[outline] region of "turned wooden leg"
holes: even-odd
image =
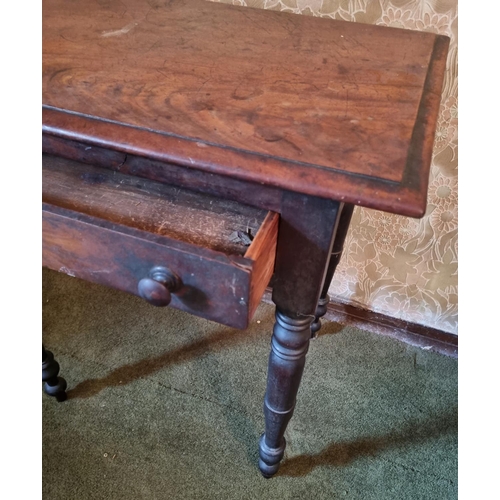
[[[267,386],[264,401],[265,431],[260,440],[259,467],[264,477],[269,478],[277,472],[286,447],[284,435],[288,423],[294,411],[296,398],[305,364],[305,359],[311,335],[311,324],[322,288],[342,205],[333,201],[289,193],[283,195],[273,289],[273,300],[276,305],[276,322],[274,326],[269,360]]]
[[[44,348],[42,344],[42,380],[44,383],[44,392],[49,395],[55,397],[57,401],[61,402],[67,399],[67,395],[65,391],[67,386],[66,381],[62,378],[57,376],[60,368],[52,353]]]
[[[264,477],[270,477],[276,473],[285,450],[285,442],[284,433],[287,425],[294,412],[296,396],[300,383],[305,363],[305,359],[309,344],[312,317],[296,319],[288,317],[277,310],[271,345],[272,345],[269,361],[267,386],[264,404],[264,411],[266,431],[261,437],[259,467]]]
[[[340,217],[338,226],[335,237],[326,275],[325,278],[322,291],[318,302],[315,314],[315,318],[311,325],[311,337],[316,338],[321,327],[321,318],[326,314],[328,304],[330,300],[328,293],[335,271],[341,258],[342,253],[345,240],[353,213],[354,205],[344,204]]]

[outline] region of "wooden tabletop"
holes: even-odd
[[[429,170],[449,39],[440,35],[212,3],[202,0],[119,0],[93,1],[43,0],[43,132],[241,179],[411,216],[422,216],[425,210]]]

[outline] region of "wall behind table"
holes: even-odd
[[[396,318],[457,334],[458,322],[458,219],[457,98],[458,94],[457,73],[457,0],[222,0],[222,2],[251,7],[286,11],[298,14],[326,17],[347,21],[382,25],[449,35],[451,41],[433,156],[426,215],[420,221],[356,207],[346,242],[346,248],[329,292],[334,300],[364,308]]]

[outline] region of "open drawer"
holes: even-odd
[[[43,266],[86,280],[102,284],[141,296],[154,305],[168,305],[217,322],[242,329],[247,326],[272,276],[275,258],[279,214],[274,213],[172,186],[49,155],[43,155]]]

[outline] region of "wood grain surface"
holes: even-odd
[[[45,0],[43,4],[43,132],[111,149],[295,191],[330,198],[412,216],[420,216],[424,213],[430,161],[448,42],[446,36],[210,3],[202,0],[143,1],[137,0],[110,0],[103,2]]]
[[[253,273],[251,282],[250,299],[250,317],[252,317],[260,302],[273,274],[275,265],[278,228],[280,216],[277,213],[269,212],[258,231],[255,238],[245,254],[245,258],[254,262],[253,267]]]

